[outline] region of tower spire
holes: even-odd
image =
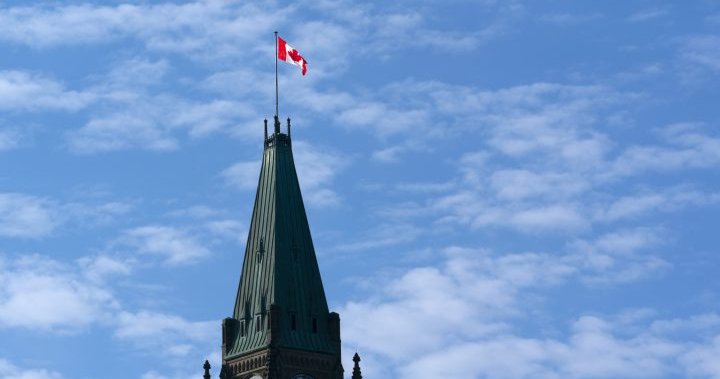
[[[301,193],[290,141],[290,122],[288,118],[288,134],[281,134],[279,117],[274,115],[274,133],[266,139],[255,202],[249,227],[242,269],[232,317],[223,320],[222,368],[227,376],[250,377],[256,374],[268,379],[273,372],[283,378],[289,378],[304,373],[318,379],[342,379],[340,320],[338,313],[329,311]],[[308,356],[316,363],[307,363]]]

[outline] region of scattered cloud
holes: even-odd
[[[194,353],[200,345],[203,349],[215,341],[219,321],[187,321],[179,316],[149,311],[141,311],[134,313],[122,311],[118,316],[116,328],[113,335],[120,340],[132,342],[141,348],[158,352],[162,355],[181,357]]]
[[[443,140],[470,132],[487,135],[488,145],[498,152],[516,158],[538,153],[555,156],[561,163],[582,167],[590,167],[603,157],[610,147],[607,137],[592,128],[605,119],[595,115],[600,111],[606,112],[621,101],[632,99],[636,95],[620,93],[608,87],[597,85],[567,85],[555,83],[536,83],[492,90],[428,81],[406,80],[389,84],[369,96],[346,94],[355,100],[338,103],[335,108],[337,118],[344,127],[371,133],[381,141],[392,145],[376,150],[376,158],[387,161],[396,161],[400,152],[411,150],[403,147],[394,137],[401,135],[406,144],[415,146],[432,145],[432,141]]]
[[[360,236],[359,241],[341,244],[337,246],[337,249],[343,251],[362,251],[387,247],[410,242],[415,240],[423,233],[422,229],[409,224],[382,224],[371,230],[364,235]]]
[[[103,255],[92,257],[83,257],[77,261],[82,269],[83,276],[93,283],[103,283],[109,278],[115,276],[126,276],[132,273],[132,263],[128,261],[115,258]]]
[[[146,47],[152,50],[195,54],[198,59],[203,53],[219,56],[237,52],[237,47],[231,46],[230,40],[241,41],[258,40],[263,29],[259,21],[270,12],[254,4],[242,5],[210,1],[184,4],[164,3],[149,5],[122,4],[114,6],[101,6],[88,4],[76,5],[41,5],[4,8],[0,14],[2,40],[43,48],[52,46],[107,43],[127,38],[133,38],[143,42]],[[281,14],[287,14],[284,9],[274,9]],[[210,28],[200,26],[210,24]]]
[[[681,349],[676,343],[643,336],[625,338],[617,336],[612,326],[605,319],[589,316],[579,317],[572,325],[570,336],[565,340],[524,338],[511,334],[477,342],[459,343],[449,348],[413,361],[401,370],[401,378],[428,378],[446,375],[450,376],[463,375],[471,377],[500,378],[532,377],[545,378],[571,377],[575,378],[660,377],[673,372],[672,361]],[[451,362],[445,370],[441,367],[440,361]]]
[[[559,25],[572,25],[584,23],[591,21],[597,20],[602,18],[604,16],[601,14],[581,14],[559,13],[549,14],[541,15],[538,19],[542,22]]]
[[[707,377],[715,379],[720,377],[720,365],[715,358],[720,354],[720,335],[716,335],[709,343],[701,344],[697,344],[692,347],[680,357],[680,361],[687,369],[688,374],[694,376]]]
[[[693,73],[697,74],[698,70],[705,71],[715,74],[720,71],[720,36],[714,35],[696,35],[685,38],[681,46],[679,54],[683,64],[690,69],[691,73],[683,72],[683,75],[689,75]]]
[[[40,74],[21,71],[6,71],[0,71],[0,109],[8,111],[60,110],[75,111],[85,107],[96,97],[90,93],[66,90],[62,84]]]
[[[82,203],[72,202],[58,205],[58,212],[64,215],[64,220],[82,227],[96,227],[110,224],[127,215],[135,209],[135,204],[131,202],[121,201],[107,201],[109,202],[89,203]]]
[[[197,376],[197,372],[187,373],[182,373],[170,375],[170,376],[163,374],[158,373],[157,371],[152,370],[143,374],[139,379],[192,379]]]
[[[128,213],[134,208],[132,203],[117,201],[95,203],[89,202],[85,203],[71,202],[63,203],[56,200],[38,197],[32,195],[16,193],[0,193],[0,237],[35,238],[47,237],[60,227],[69,224],[84,228],[94,228],[102,225],[106,225],[116,221],[119,217]]]
[[[607,136],[592,132],[588,138],[582,137],[582,120],[570,123],[539,121],[524,126],[513,133],[513,124],[498,124],[498,134],[489,140],[488,148],[474,152],[466,152],[459,158],[455,174],[440,191],[426,195],[423,202],[397,202],[381,208],[380,214],[393,216],[401,223],[432,216],[439,225],[463,225],[475,230],[490,227],[509,228],[526,233],[553,232],[568,234],[587,231],[600,222],[604,224],[669,212],[678,212],[691,207],[718,204],[720,194],[688,184],[670,186],[650,186],[644,183],[645,178],[660,174],[671,175],[688,170],[715,170],[720,162],[720,140],[703,125],[688,123],[675,124],[657,129],[658,143],[650,145],[632,145],[620,147]],[[537,107],[561,109],[565,106],[540,105],[544,100],[529,100]],[[531,154],[533,159],[522,164],[515,162]],[[553,132],[537,130],[542,128],[559,129]],[[539,90],[526,88],[521,91],[533,93]],[[617,183],[623,183],[623,190],[618,190]]]
[[[237,220],[229,219],[221,219],[219,220],[215,220],[209,221],[203,226],[208,230],[210,234],[229,240],[240,242],[244,242],[247,232],[243,223]]]
[[[7,237],[26,237],[34,238],[46,236],[52,232],[60,223],[60,217],[56,214],[54,209],[48,200],[32,196],[15,193],[0,193],[0,236]]]
[[[210,250],[199,241],[195,236],[184,230],[170,226],[154,225],[149,225],[126,230],[116,243],[118,245],[131,247],[139,253],[162,257],[166,264],[173,265],[190,263],[207,256],[210,254]]]
[[[0,40],[27,45],[40,49],[54,46],[98,44],[130,39],[141,42],[148,50],[185,54],[202,61],[247,57],[261,49],[256,43],[263,40],[262,35],[271,31],[261,21],[271,16],[287,19],[299,16],[297,7],[251,3],[239,4],[211,1],[181,4],[167,3],[152,4],[83,5],[63,4],[7,7],[0,11]],[[467,31],[443,30],[424,14],[404,10],[389,13],[374,6],[343,1],[335,4],[324,3],[312,6],[328,20],[304,22],[304,27],[291,31],[300,45],[324,61],[331,57],[331,47],[360,40],[369,40],[365,48],[373,52],[397,50],[397,46],[428,47],[447,49],[469,49],[501,34],[518,14],[518,8],[513,6],[478,6],[486,17],[486,27]]]
[[[339,205],[342,201],[341,196],[330,187],[331,183],[338,174],[349,165],[349,158],[331,149],[322,148],[304,141],[295,141],[293,145],[294,157],[301,187],[304,197],[310,206],[319,207],[329,207]]]
[[[671,268],[671,264],[662,258],[653,248],[658,248],[663,240],[659,235],[660,231],[645,228],[622,230],[598,236],[593,240],[577,240],[570,243],[567,248],[569,254],[565,257],[569,264],[582,268],[584,272],[580,279],[588,285],[617,285],[621,283],[638,281],[664,272]]]
[[[21,138],[20,133],[10,128],[0,129],[0,152],[17,148],[19,146]]]
[[[668,8],[658,7],[660,8],[652,8],[641,10],[630,15],[627,19],[627,21],[632,23],[643,22],[656,19],[661,18],[669,14]]]
[[[568,285],[573,278],[582,277],[589,268],[578,266],[568,256],[533,253],[495,255],[487,251],[456,248],[446,249],[446,259],[440,267],[413,267],[397,278],[381,280],[365,300],[348,302],[341,311],[344,322],[344,343],[346,348],[355,347],[363,356],[363,372],[369,376],[397,368],[391,375],[403,378],[460,377],[506,378],[529,377],[549,378],[568,377],[578,378],[661,377],[683,373],[698,375],[715,375],[717,367],[711,359],[717,348],[714,338],[692,341],[682,338],[672,338],[666,333],[674,325],[696,325],[710,335],[718,335],[720,325],[712,315],[668,322],[660,319],[650,320],[651,324],[665,326],[649,328],[645,321],[657,313],[642,311],[642,317],[580,315],[574,318],[562,336],[548,337],[527,336],[509,320],[542,314],[542,302],[527,300],[535,298],[530,294],[542,287]],[[640,236],[647,231],[635,231],[602,237],[593,244],[624,254],[648,243]],[[377,344],[378,338],[386,342]]]
[[[616,199],[596,216],[599,219],[606,222],[629,218],[636,218],[646,214],[651,214],[659,212],[668,212],[675,211],[690,206],[712,205],[720,202],[720,193],[707,193],[683,187],[676,187],[659,191],[622,196]]]
[[[647,172],[667,172],[685,169],[715,168],[720,162],[720,137],[703,131],[700,125],[688,123],[669,125],[659,131],[664,140],[662,145],[630,145],[611,162],[607,164],[606,172],[598,175],[606,178],[620,177],[641,174]]]
[[[261,166],[261,161],[257,160],[258,161],[249,161],[236,163],[222,171],[221,176],[225,179],[228,184],[243,190],[253,190],[257,189]]]
[[[272,54],[261,35],[270,32],[261,21],[272,17],[295,18],[298,12],[296,7],[249,3],[243,4],[210,1],[183,4],[167,3],[152,4],[82,5],[63,4],[8,7],[0,10],[0,40],[41,49],[62,46],[81,46],[122,42],[142,44],[148,51],[165,54],[180,54],[191,58],[201,69],[214,68],[205,79],[199,81],[190,77],[177,78],[169,74],[174,70],[168,58],[152,59],[141,56],[130,57],[111,68],[107,74],[88,78],[95,83],[80,91],[68,91],[60,84],[39,75],[14,71],[0,72],[0,99],[7,96],[4,107],[13,109],[34,108],[80,110],[92,103],[98,105],[87,111],[83,125],[66,133],[67,147],[77,153],[96,153],[137,148],[158,151],[168,151],[180,148],[184,132],[191,138],[200,138],[218,132],[244,137],[251,134],[250,120],[272,95],[269,86],[258,87],[257,83],[270,82],[270,77],[255,70],[265,55]],[[399,49],[427,48],[461,51],[471,49],[506,32],[508,26],[517,16],[518,10],[512,6],[478,5],[487,27],[459,32],[435,27],[436,20],[419,12],[400,11],[389,13],[374,6],[345,2],[333,5],[325,4],[314,7],[330,20],[304,22],[303,27],[292,30],[293,41],[319,62],[312,77],[298,89],[299,96],[288,97],[287,101],[296,105],[301,97],[303,106],[321,112],[334,112],[341,106],[340,118],[355,127],[378,123],[373,128],[389,136],[430,120],[424,110],[398,109],[370,99],[355,101],[353,95],[339,91],[324,93],[312,88],[328,74],[344,71],[352,58],[350,50],[339,50],[333,46],[359,46],[373,54],[395,55]],[[176,94],[193,87],[220,92],[223,97],[199,103],[194,95],[182,97]],[[334,205],[340,199],[325,188],[312,197],[315,204]],[[244,71],[219,71],[215,68],[240,61],[244,62]],[[393,153],[378,151],[377,160],[394,160]],[[247,94],[261,95],[262,99],[248,100]],[[239,101],[229,100],[226,96],[243,98]],[[171,93],[164,90],[178,84]]]
[[[169,95],[146,96],[141,94],[132,94],[130,101],[125,100],[121,103],[112,103],[115,111],[105,114],[96,114],[82,127],[67,133],[70,150],[80,153],[92,153],[123,150],[135,148],[160,151],[176,150],[180,144],[179,131],[186,131],[189,137],[198,138],[220,131],[229,131],[238,118],[242,119],[251,113],[251,109],[241,103],[222,100],[213,100],[203,103],[192,102]]]
[[[117,302],[109,289],[93,280],[89,280],[80,273],[77,267],[63,264],[46,256],[32,255],[10,260],[0,260],[0,327],[16,327],[36,330],[62,332],[72,332],[85,328],[102,320],[113,310],[118,308]],[[107,274],[108,270],[98,270],[98,265],[90,276],[94,278]]]
[[[62,375],[57,372],[51,371],[44,369],[27,369],[18,367],[9,362],[8,360],[0,358],[0,378],[3,379],[62,379]]]

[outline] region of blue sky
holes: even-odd
[[[351,354],[359,350],[366,378],[720,378],[720,289],[718,248],[720,140],[720,4],[716,2],[404,1],[360,4],[341,0],[306,2],[58,2],[33,4],[7,0],[0,11],[0,378],[100,378],[183,379],[200,377],[203,359],[219,363],[220,319],[231,315],[262,151],[262,118],[273,116],[274,29],[309,60],[307,77],[290,65],[280,65],[280,115],[293,117],[294,154],[330,307],[341,314],[345,370],[351,372]]]

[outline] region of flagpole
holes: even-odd
[[[279,109],[278,100],[278,32],[276,31],[274,32],[275,36],[275,78],[276,94],[276,105],[275,120],[276,124],[278,119],[279,121],[279,114],[278,107]]]

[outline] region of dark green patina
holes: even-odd
[[[309,227],[293,159],[289,118],[287,134],[281,133],[279,123],[276,118],[274,132],[268,138],[266,129],[265,146],[262,164],[233,316],[224,322],[224,359],[228,360],[251,352],[269,348],[286,348],[320,353],[339,354],[339,330],[333,332],[334,318],[338,315],[329,313]]]

